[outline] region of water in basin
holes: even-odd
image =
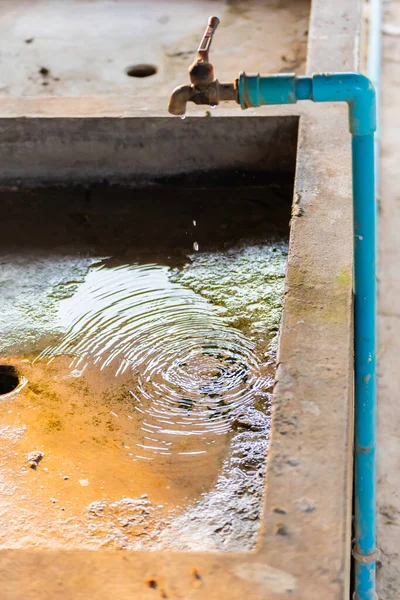
[[[41,236],[39,222],[32,237],[32,206],[21,214],[19,240],[12,231],[3,243],[2,364],[16,367],[23,385],[3,396],[0,423],[0,512],[2,516],[1,547],[31,547],[231,549],[255,546],[261,500],[270,420],[270,408],[287,250],[285,216],[271,217],[271,197],[282,205],[280,186],[270,188],[268,202],[264,202],[267,188],[243,189],[235,202],[221,189],[217,210],[201,197],[166,211],[164,197],[153,199],[151,212],[146,194],[128,208],[121,198],[111,235],[101,199],[92,201],[83,222],[60,200],[58,213],[44,223]],[[34,449],[44,453],[37,465],[28,465],[27,457]],[[142,221],[147,223],[148,235],[142,239]],[[130,226],[124,225],[128,211]]]

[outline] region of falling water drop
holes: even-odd
[[[197,224],[196,220],[191,221],[193,222],[193,226],[196,226]]]
[[[199,245],[197,241],[196,240],[193,244],[193,248],[196,252],[199,251]]]

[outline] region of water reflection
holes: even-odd
[[[40,357],[52,360],[58,355],[71,355],[71,376],[79,377],[90,366],[96,365],[99,371],[112,369],[116,377],[128,377],[130,398],[143,434],[136,441],[138,458],[150,460],[156,455],[184,454],[193,455],[204,453],[218,435],[227,433],[235,416],[253,401],[255,391],[262,388],[265,382],[251,341],[238,330],[228,325],[223,309],[210,304],[197,293],[169,280],[169,268],[153,264],[143,265],[127,265],[111,268],[104,265],[91,268],[85,281],[74,296],[61,302],[59,317],[66,333],[60,343],[45,350]]]

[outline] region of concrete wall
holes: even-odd
[[[273,173],[291,173],[295,162],[298,122],[297,116],[280,117],[226,118],[195,118],[182,120],[178,118],[128,116],[124,118],[106,117],[96,114],[92,105],[92,115],[84,117],[64,116],[50,116],[52,108],[42,99],[41,108],[47,107],[47,114],[43,116],[0,118],[0,186],[33,186],[51,184],[88,184],[102,182],[138,185],[164,177],[189,173],[203,173],[210,170],[238,170]],[[66,111],[77,103],[82,104],[81,100],[69,100],[59,99],[60,108]]]

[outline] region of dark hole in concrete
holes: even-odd
[[[17,371],[14,367],[6,365],[0,365],[0,395],[6,394],[12,391],[17,387],[19,383],[19,379]]]
[[[126,68],[126,74],[130,77],[144,78],[156,74],[158,69],[153,65],[149,64],[138,64]]]

